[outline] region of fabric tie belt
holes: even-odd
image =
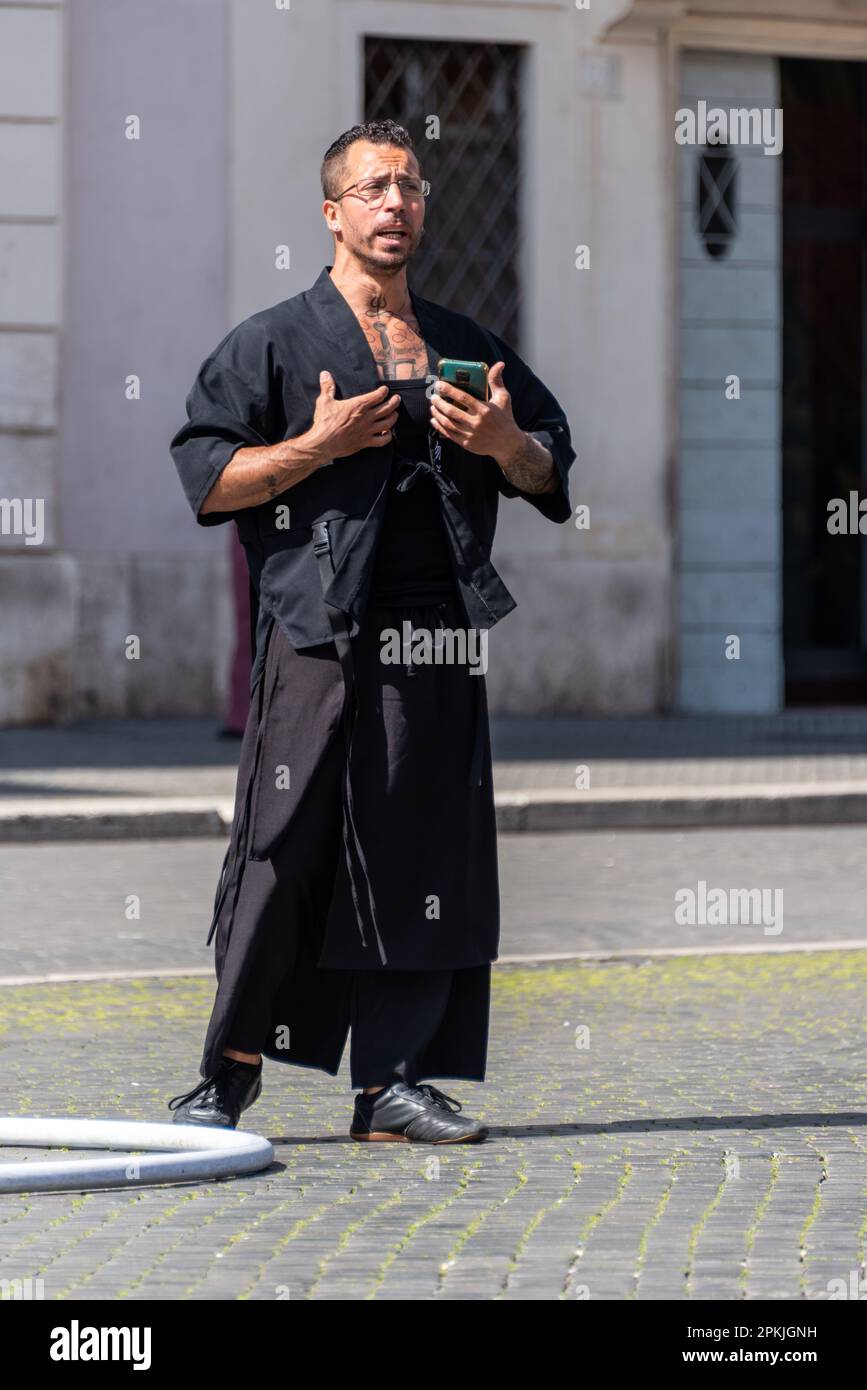
[[[460,492],[457,486],[443,471],[440,465],[424,459],[403,460],[405,472],[396,485],[396,491],[405,492],[415,484],[422,473],[426,473],[432,477],[443,496],[449,497]]]

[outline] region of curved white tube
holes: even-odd
[[[273,1147],[267,1139],[249,1132],[211,1126],[57,1117],[0,1117],[0,1146],[11,1145],[38,1147],[102,1148],[127,1150],[123,1155],[98,1159],[0,1162],[0,1192],[51,1191],[196,1181],[260,1171],[273,1161]],[[142,1149],[169,1153],[130,1153]]]

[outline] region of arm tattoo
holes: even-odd
[[[524,492],[534,493],[555,491],[559,484],[558,475],[551,452],[530,435],[525,433],[522,442],[513,454],[506,460],[500,463],[501,471],[512,484]]]

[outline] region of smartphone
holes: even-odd
[[[488,373],[488,365],[484,362],[467,361],[441,358],[437,364],[437,374],[440,380],[444,380],[482,401],[487,402],[489,398]]]

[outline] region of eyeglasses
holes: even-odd
[[[409,198],[427,197],[430,191],[430,182],[410,176],[397,179],[382,178],[363,181],[351,186],[335,197],[332,201],[337,201],[353,190],[372,208],[379,206],[385,199],[392,183],[397,183],[402,195]]]

